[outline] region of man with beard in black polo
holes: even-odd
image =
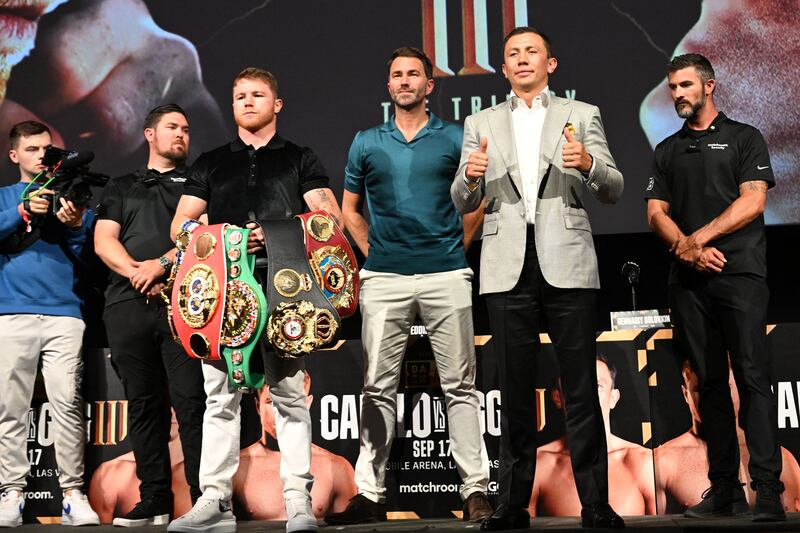
[[[120,375],[128,402],[129,430],[139,481],[140,500],[135,507],[113,521],[115,526],[132,527],[167,524],[173,511],[172,472],[168,447],[171,423],[170,403],[175,409],[185,460],[184,467],[193,502],[200,496],[198,473],[200,459],[202,419],[205,408],[202,373],[199,362],[188,358],[181,346],[174,341],[167,322],[166,307],[159,295],[176,254],[168,230],[185,182],[185,163],[189,149],[189,125],[184,111],[174,103],[153,108],[144,121],[144,135],[149,145],[149,158],[147,166],[131,174],[114,179],[105,188],[99,208],[95,237],[95,252],[111,269],[104,316],[113,366]]]

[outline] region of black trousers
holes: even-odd
[[[170,405],[174,406],[184,457],[184,468],[193,502],[201,495],[198,479],[202,439],[202,425],[206,398],[200,361],[188,357],[181,346],[173,340],[167,322],[165,305],[154,300],[134,299],[110,305],[103,313],[111,351],[111,361],[121,379],[128,402],[128,432],[136,462],[136,472],[140,482],[140,500],[168,498],[171,503],[171,468],[168,444],[170,438],[171,418]]]
[[[602,416],[597,392],[596,359],[596,291],[592,289],[562,289],[551,286],[543,279],[537,256],[533,228],[529,227],[523,269],[517,284],[510,292],[486,295],[493,343],[498,353],[501,397],[500,503],[524,510],[529,506],[536,466],[536,408],[535,393],[538,356],[540,349],[540,319],[544,319],[558,358],[566,415],[566,429],[573,472],[580,500],[583,505],[607,502],[607,449]]]
[[[739,478],[740,453],[736,430],[736,417],[729,384],[728,353],[739,398],[739,423],[744,431],[750,456],[749,471],[754,483],[779,481],[782,466],[776,426],[776,401],[771,389],[771,362],[766,345],[766,315],[769,291],[765,280],[755,275],[723,275],[686,278],[682,283],[670,285],[669,298],[675,329],[676,355],[689,359],[697,377],[699,389],[699,409],[703,433],[708,444],[709,478],[712,483],[724,480],[735,481]]]

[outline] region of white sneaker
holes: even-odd
[[[61,525],[76,526],[99,525],[100,521],[98,516],[92,508],[86,496],[79,489],[72,489],[70,495],[64,494],[62,502],[62,512]]]
[[[287,533],[308,532],[314,532],[318,530],[318,524],[309,499],[301,498],[294,498],[286,501],[286,510],[287,518],[286,529]]]
[[[15,490],[10,490],[0,494],[0,527],[17,527],[22,525],[22,514],[24,507],[24,498],[22,492]]]
[[[215,533],[235,533],[237,529],[236,520],[231,510],[230,503],[225,501],[214,499],[205,499],[201,497],[195,504],[192,509],[181,517],[172,521],[167,528],[167,532],[181,532],[192,533],[196,532]]]

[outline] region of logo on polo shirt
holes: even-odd
[[[710,143],[707,145],[710,149],[715,150],[725,150],[729,146],[728,144]]]
[[[186,177],[179,176],[175,176],[170,178],[172,182],[178,183],[182,183],[186,182]]]
[[[654,177],[650,177],[649,179],[649,183],[646,190],[650,191],[654,189],[654,181],[655,183]]]
[[[767,166],[763,166],[763,167],[759,165],[757,165],[757,169],[760,170],[764,170],[769,168],[768,164]]]

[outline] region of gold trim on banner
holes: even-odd
[[[651,422],[641,422],[642,430],[642,445],[646,445],[650,441],[652,437],[652,431]]]
[[[628,341],[634,340],[643,330],[632,330],[603,331],[596,339],[599,342]]]
[[[654,344],[656,340],[665,340],[673,338],[673,330],[669,328],[665,328],[655,331],[654,333],[646,342],[646,349],[650,350],[654,350],[655,348]]]
[[[647,364],[647,350],[643,350],[639,349],[641,350],[637,350],[637,365],[638,367],[637,369],[640,373],[644,369]]]

